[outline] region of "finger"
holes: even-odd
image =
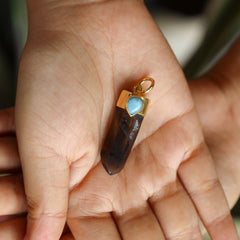
[[[9,240],[22,240],[24,236],[26,229],[26,217],[20,217],[16,218],[3,222],[0,223],[0,239]]]
[[[144,235],[150,239],[164,239],[159,223],[149,207],[145,199],[143,199],[141,195],[137,194],[139,187],[134,184],[135,182],[131,179],[128,184],[124,185],[127,179],[123,180],[120,175],[116,175],[110,178],[103,169],[101,162],[91,171],[83,183],[73,189],[70,200],[69,216],[82,216],[79,218],[79,224],[74,225],[78,232],[74,236],[83,236],[87,239],[92,239],[96,238],[105,239],[145,239]],[[74,229],[70,221],[68,222],[72,232],[74,233]],[[108,212],[113,212],[114,222],[113,220]],[[138,203],[140,200],[143,203],[140,208]],[[122,194],[119,195],[119,189],[123,190]],[[125,189],[126,185],[133,190]],[[131,192],[131,194],[123,194],[127,192]],[[117,229],[114,223],[115,221],[117,225]],[[84,235],[86,231],[88,235]],[[118,233],[119,229],[120,236]]]
[[[13,108],[3,109],[5,110],[0,110],[0,135],[8,134],[10,133],[14,133],[15,131],[14,114],[14,108],[12,107]]]
[[[70,218],[68,221],[69,226],[73,235],[76,240],[83,240],[81,239],[94,240],[96,239],[101,240],[110,240],[108,239],[117,240],[121,240],[121,238],[117,229],[114,221],[110,213],[104,213],[106,214],[102,214],[102,216],[92,217]]]
[[[140,186],[145,186],[145,182],[149,179],[155,179],[153,192],[160,189],[162,186],[174,181],[176,178],[176,172],[180,164],[179,174],[184,185],[188,193],[196,206],[199,213],[204,223],[208,228],[207,230],[217,239],[224,239],[221,237],[228,235],[234,237],[231,239],[237,239],[236,230],[229,212],[229,209],[224,195],[219,182],[216,189],[212,187],[211,190],[212,196],[204,194],[204,185],[207,192],[210,192],[206,188],[212,178],[215,183],[217,178],[213,163],[207,149],[205,149],[205,155],[203,149],[199,149],[199,151],[190,151],[189,148],[194,149],[197,148],[192,146],[199,146],[199,142],[201,142],[202,137],[196,122],[192,120],[193,111],[172,120],[163,126],[155,133],[145,141],[145,146],[141,143],[134,149],[133,154],[136,154],[134,161],[128,161],[126,165],[126,169],[135,170],[130,172],[134,180],[137,179]],[[148,169],[152,169],[152,176],[148,176],[143,174],[137,178],[137,173],[142,172],[146,169],[146,165]],[[184,161],[181,165],[181,160],[187,158],[188,151],[191,154],[188,160]],[[196,196],[195,192],[202,189],[202,191]],[[226,220],[221,221],[221,215],[223,218],[226,214]],[[195,156],[199,156],[198,162],[194,160]],[[149,156],[153,156],[153,160],[149,162]],[[212,221],[214,227],[210,227]],[[220,227],[221,231],[216,230]],[[192,132],[195,133],[193,138]]]
[[[26,212],[27,208],[26,198],[25,196],[22,177],[21,175],[14,175],[10,176],[0,177],[0,215],[11,215]]]
[[[15,171],[19,169],[20,169],[20,162],[17,144],[16,138],[14,137],[0,137],[0,172],[8,172]]]
[[[238,240],[237,232],[232,218],[230,212],[223,190],[218,180],[212,159],[205,144],[201,144],[199,148],[192,152],[189,158],[182,163],[179,168],[178,172],[180,177],[193,201],[206,228],[213,239],[222,240],[226,239]]]
[[[110,190],[112,186],[114,190],[114,186],[112,183],[113,178],[109,179],[109,177],[104,170],[100,161],[88,174],[84,181],[74,187],[71,192],[70,197],[69,204],[68,219],[67,223],[72,233],[76,240],[81,239],[86,239],[90,240],[95,239],[103,240],[107,239],[120,240],[121,237],[111,213],[113,209],[112,196],[113,192]]]
[[[164,240],[165,238],[158,222],[152,210],[149,206],[147,202],[145,202],[142,207],[140,207],[136,209],[131,209],[127,211],[128,212],[122,214],[120,213],[115,213],[115,218],[120,232],[123,240],[129,240],[147,239],[156,240]]]
[[[202,239],[202,237],[199,226],[199,219],[196,211],[193,205],[191,200],[178,180],[174,182],[170,183],[163,188],[157,193],[152,196],[149,200],[156,215],[157,216],[166,237],[166,239],[173,240],[179,239],[190,240],[198,240]]]
[[[62,233],[65,224],[68,202],[68,188],[69,170],[69,166],[63,158],[54,155],[54,156],[35,157],[37,156],[31,152],[29,156],[23,155],[23,168],[25,188],[28,205],[28,219],[26,239],[31,240],[40,240],[47,238],[51,240],[59,239]],[[41,150],[46,154],[47,150]]]

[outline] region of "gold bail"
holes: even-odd
[[[152,90],[155,84],[155,83],[154,79],[153,79],[149,77],[143,79],[135,86],[134,87],[134,92],[133,90],[134,94],[135,94],[139,95],[148,93],[149,92]],[[144,90],[143,88],[143,84],[146,82],[151,82],[151,84],[148,88]]]

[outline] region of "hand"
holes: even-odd
[[[0,110],[0,239],[9,240],[22,240],[26,232],[26,219],[27,203],[25,194],[24,189],[22,176],[21,171],[21,166],[18,152],[16,136],[15,135],[14,112],[14,108],[8,108],[10,109]],[[68,235],[65,230],[63,236],[61,240],[68,240]]]
[[[207,75],[203,78],[196,81],[189,82],[190,86],[203,127],[205,137],[209,145],[211,153],[214,157],[216,168],[222,184],[230,206],[232,207],[239,196],[239,163],[237,160],[239,156],[238,144],[240,136],[238,130],[238,118],[232,118],[234,115],[227,114],[230,109],[236,109],[232,106],[237,106],[238,94],[224,95],[221,93],[233,92],[229,89],[239,89],[230,84],[224,84],[224,88],[220,89],[213,79],[209,76],[213,76],[218,81],[221,79],[219,70],[224,70],[228,75],[231,84],[233,78],[231,72],[231,66],[237,70],[238,68],[237,60],[238,56],[237,46],[240,46],[240,40],[230,53],[212,70],[210,75]],[[1,202],[0,206],[5,206],[0,209],[0,239],[13,240],[18,240],[22,239],[25,232],[25,227],[26,221],[25,216],[15,218],[16,214],[25,212],[27,205],[24,193],[23,184],[19,173],[20,169],[20,164],[16,141],[14,137],[14,114],[13,109],[9,109],[0,111],[0,168],[2,173],[7,173],[11,172],[17,175],[6,177],[2,177],[0,183],[1,194],[0,198]],[[69,233],[62,236],[62,239],[68,239]],[[236,64],[229,66],[230,59]],[[216,106],[218,107],[217,111],[212,111]],[[219,138],[223,144],[218,144]],[[229,129],[223,126],[229,126]],[[217,142],[218,147],[215,146]]]
[[[189,82],[191,91],[202,123],[205,139],[213,157],[218,175],[231,208],[239,198],[240,190],[240,164],[239,160],[240,152],[239,146],[240,138],[239,130],[240,126],[240,120],[239,115],[240,109],[239,105],[240,87],[240,72],[239,68],[240,62],[240,38],[224,57],[206,76],[196,81]]]
[[[213,239],[238,239],[221,186],[218,181],[213,162],[206,146],[191,96],[181,70],[167,43],[142,3],[137,1],[109,1],[82,4],[71,1],[29,1],[30,19],[29,39],[21,61],[16,106],[16,127],[29,211],[28,218],[28,239],[58,239],[64,226],[66,217],[73,236],[77,239],[81,237],[87,239],[135,239],[144,238],[144,234],[152,239],[174,239],[181,237],[185,239],[201,239],[198,221],[198,213]],[[155,89],[149,96],[152,103],[143,124],[135,146],[124,170],[118,175],[109,177],[101,167],[99,153],[117,97],[122,89],[131,89],[135,81],[147,75],[157,80]]]
[[[239,182],[239,161],[237,161],[239,154],[238,144],[240,136],[238,129],[239,127],[238,117],[236,115],[228,114],[230,109],[237,113],[238,101],[238,87],[236,87],[240,73],[238,71],[238,59],[240,48],[240,41],[238,41],[232,49],[209,74],[198,80],[189,82],[191,91],[202,123],[205,137],[215,161],[216,169],[228,200],[230,206],[232,207],[238,198],[240,193]],[[19,172],[20,166],[16,142],[13,136],[14,132],[13,109],[0,111],[0,164],[1,172]],[[22,182],[18,177],[1,178],[0,187],[2,190],[0,200],[5,203],[0,205],[5,207],[1,209],[0,215],[7,215],[21,213],[26,210],[26,202]],[[20,217],[0,224],[0,239],[13,240],[21,239],[25,232],[25,217]],[[223,88],[220,88],[216,82],[223,80],[222,84]],[[228,75],[228,79],[221,77],[222,72]],[[62,239],[66,239],[70,236],[68,232]],[[169,202],[169,208],[171,208],[171,202]],[[231,93],[237,91],[233,94]]]

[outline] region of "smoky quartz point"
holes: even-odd
[[[104,143],[101,153],[101,157],[102,163],[109,175],[115,174],[121,171],[123,168],[129,155],[138,133],[142,123],[144,116],[137,114],[131,117],[125,109],[118,107],[116,107],[115,113],[109,130]]]

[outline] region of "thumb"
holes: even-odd
[[[64,158],[58,155],[51,150],[45,147],[37,145],[36,141],[32,141],[28,138],[24,138],[21,134],[17,132],[18,139],[23,172],[25,189],[28,203],[28,210],[27,231],[25,239],[30,240],[53,240],[60,239],[65,224],[68,204],[68,195],[69,167]]]

